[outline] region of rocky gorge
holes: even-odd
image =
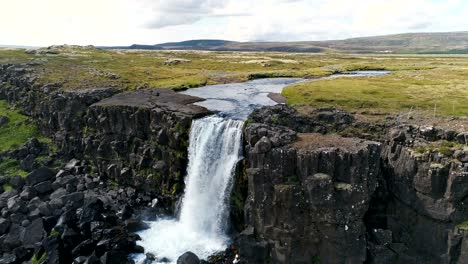
[[[244,160],[239,164],[231,197],[231,217],[233,229],[233,245],[225,252],[207,261],[218,264],[223,257],[229,260],[237,252],[245,263],[468,263],[468,231],[465,223],[468,219],[468,133],[434,127],[400,123],[393,120],[383,124],[361,123],[352,114],[333,108],[315,109],[305,115],[283,104],[255,110],[249,117],[243,129]],[[65,91],[52,85],[36,87],[30,65],[2,65],[0,69],[0,97],[19,108],[57,145],[57,154],[53,157],[65,159],[67,164],[57,170],[44,167],[32,169],[26,177],[0,177],[2,185],[8,182],[13,188],[0,193],[1,216],[0,221],[1,263],[21,263],[35,259],[47,263],[130,263],[129,253],[143,253],[145,249],[135,243],[139,238],[135,232],[145,227],[138,209],[150,208],[153,212],[174,213],[183,189],[188,160],[188,139],[192,121],[213,113],[203,107],[192,105],[202,99],[161,89],[124,92],[114,88],[98,88],[89,90]],[[25,147],[23,152],[29,154],[43,147]]]

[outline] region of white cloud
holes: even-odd
[[[153,18],[146,24],[150,28],[160,28],[177,25],[191,24],[204,18],[209,17],[219,17],[238,16],[243,14],[233,12],[227,8],[229,5],[229,0],[170,0],[172,1],[164,0],[155,0],[157,1],[146,0],[145,5],[153,10]]]
[[[0,8],[3,12],[0,18],[0,44],[45,45],[67,43],[71,44],[128,45],[134,43],[154,44],[162,42],[201,38],[218,38],[243,41],[254,40],[289,41],[330,39],[420,31],[445,31],[468,30],[468,21],[466,17],[468,10],[467,0],[391,0],[363,0],[359,1],[337,0],[139,0],[0,0]]]

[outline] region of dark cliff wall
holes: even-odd
[[[172,196],[181,192],[187,164],[187,157],[189,130],[193,119],[209,114],[210,112],[204,108],[188,104],[201,100],[198,98],[177,94],[173,91],[156,89],[151,91],[126,92],[109,98],[92,105],[88,112],[84,138],[86,158],[92,161],[101,174],[106,175],[120,183],[132,185],[146,190],[157,189],[163,193]]]
[[[248,193],[245,211],[247,225],[253,227],[253,234],[258,242],[269,252],[265,258],[274,263],[363,263],[366,259],[366,230],[363,219],[368,208],[372,193],[376,190],[380,169],[380,144],[376,142],[310,133],[298,134],[287,127],[254,123],[249,123],[245,129],[246,151],[246,176],[248,180]],[[251,254],[247,248],[241,252],[246,258]]]
[[[418,256],[422,256],[424,263],[467,263],[468,259],[460,258],[463,253],[461,245],[466,243],[466,232],[456,226],[468,219],[468,154],[463,144],[466,144],[465,133],[456,134],[450,131],[438,130],[432,127],[421,127],[405,126],[391,131],[382,153],[384,177],[388,187],[388,204],[386,209],[387,229],[392,231],[393,239],[403,243],[408,247],[408,251]],[[445,144],[459,144],[459,150],[450,150],[430,149],[419,151],[418,145],[436,142],[444,140]]]
[[[0,65],[0,99],[5,99],[10,103],[15,105],[34,120],[44,134],[52,138],[57,145],[61,153],[68,158],[77,157],[81,158],[83,151],[82,139],[83,135],[83,129],[86,125],[86,116],[88,108],[91,104],[95,103],[118,92],[115,88],[105,88],[77,91],[63,91],[53,85],[39,86],[35,85],[36,75],[30,65]]]
[[[250,116],[244,131],[245,136],[246,166],[244,178],[248,179],[245,212],[245,229],[237,239],[240,252],[251,263],[442,263],[467,263],[468,189],[468,133],[463,131],[446,131],[432,127],[389,124],[381,125],[357,123],[350,115],[335,109],[317,109],[311,114],[305,115],[285,106],[278,105],[257,110]],[[351,131],[358,136],[379,138],[381,143],[355,138],[345,138],[335,135]]]
[[[44,134],[51,137],[65,159],[76,158],[90,161],[96,173],[107,176],[120,184],[151,190],[164,195],[174,196],[182,191],[187,161],[188,134],[192,119],[209,114],[207,109],[189,104],[202,99],[175,93],[170,90],[155,89],[150,91],[142,90],[122,93],[114,88],[100,88],[88,90],[66,91],[52,85],[39,86],[35,85],[36,74],[29,65],[1,65],[0,70],[0,99],[6,99],[9,103],[14,104],[37,123]]]

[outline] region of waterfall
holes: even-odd
[[[189,150],[189,163],[187,171],[185,190],[179,219],[165,219],[150,223],[151,228],[141,233],[142,241],[147,252],[155,254],[158,259],[166,258],[175,263],[178,257],[187,251],[192,251],[203,260],[214,253],[224,250],[228,245],[229,239],[225,232],[229,211],[229,198],[232,186],[232,180],[236,165],[241,157],[242,131],[243,121],[222,118],[217,116],[211,116],[193,121],[190,133]]]

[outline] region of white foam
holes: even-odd
[[[149,223],[151,228],[140,233],[141,239],[140,243],[146,251],[154,254],[158,259],[167,258],[173,263],[177,262],[177,257],[190,250],[202,259],[205,259],[216,252],[223,251],[228,245],[229,239],[225,232],[227,226],[229,198],[232,186],[232,180],[236,165],[240,158],[242,130],[243,121],[224,119],[216,115],[193,121],[190,134],[189,157],[189,163],[187,172],[185,193],[182,203],[180,219],[167,219]]]

